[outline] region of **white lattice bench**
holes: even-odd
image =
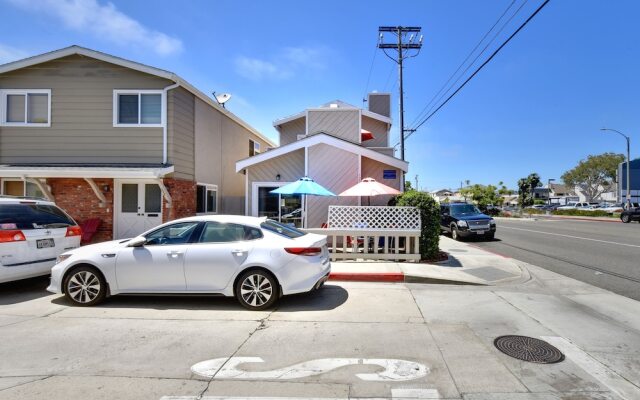
[[[421,228],[420,211],[414,207],[368,206],[329,206],[327,228],[309,228],[304,231],[320,234],[327,235],[329,248],[332,260],[364,259],[371,260],[420,260],[419,243]]]

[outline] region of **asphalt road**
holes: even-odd
[[[491,242],[475,242],[478,246],[555,272],[640,301],[640,224],[636,223],[627,224],[595,221],[561,220],[540,219],[536,221],[498,220],[496,239]]]

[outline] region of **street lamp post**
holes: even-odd
[[[552,178],[548,178],[547,191],[548,189],[548,200],[550,206],[551,204],[551,192],[550,183],[556,179]]]
[[[630,191],[631,193],[630,182],[630,137],[615,129],[605,128],[601,128],[600,131],[612,131],[618,133],[626,139],[627,145],[626,175],[626,203],[629,204],[631,200],[631,196]]]

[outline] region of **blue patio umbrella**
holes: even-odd
[[[294,182],[292,182],[269,192],[276,194],[286,194],[293,195],[298,194],[303,196],[303,202],[302,206],[303,212],[303,219],[302,224],[305,228],[306,220],[306,209],[305,211],[306,196],[310,195],[319,196],[337,196],[335,194],[314,181],[313,179],[305,176]]]

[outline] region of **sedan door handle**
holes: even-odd
[[[167,252],[167,256],[168,255],[175,258],[176,257],[177,257],[182,254],[184,253],[180,251],[174,251],[176,250]]]
[[[247,252],[247,250],[243,249],[236,249],[232,251],[232,253],[238,255],[242,255],[242,254]]]

